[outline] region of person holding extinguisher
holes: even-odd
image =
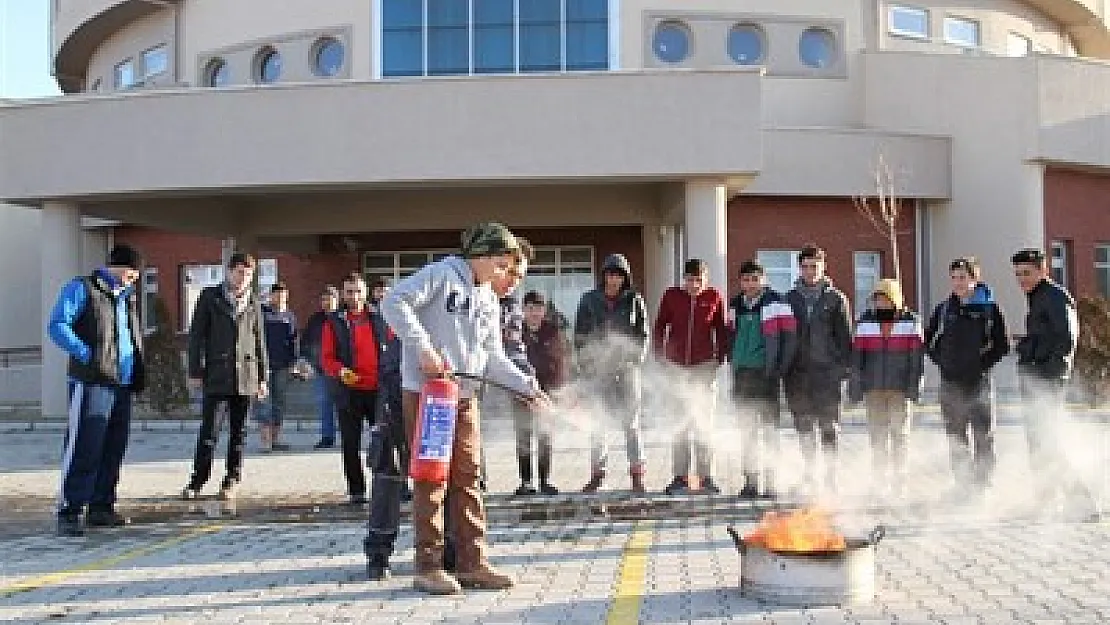
[[[524,373],[507,358],[502,345],[499,304],[491,285],[511,271],[520,248],[517,238],[502,224],[489,222],[476,225],[462,234],[461,256],[450,256],[426,266],[415,274],[398,282],[384,299],[381,308],[387,322],[396,332],[402,344],[402,410],[416,466],[422,446],[417,427],[424,416],[439,419],[441,406],[455,409],[448,470],[434,476],[414,471],[413,518],[415,553],[415,589],[434,594],[458,594],[462,588],[501,589],[513,586],[512,578],[495,569],[487,558],[485,511],[479,486],[480,441],[476,392],[481,383],[467,378],[480,377],[514,391],[538,410],[551,404],[535,377]],[[444,500],[449,489],[456,532],[456,575],[444,571]],[[422,388],[441,389],[452,371],[465,376],[452,386],[456,397],[428,397],[427,415],[420,401]]]

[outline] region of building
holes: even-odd
[[[272,0],[53,0],[54,71],[66,96],[50,100],[0,103],[0,201],[39,210],[42,270],[37,309],[3,325],[39,318],[61,281],[81,268],[81,218],[112,220],[106,240],[133,242],[147,252],[146,298],[166,297],[175,326],[184,328],[195,289],[219,277],[218,262],[231,241],[268,259],[265,278],[290,282],[298,310],[307,312],[318,286],[353,268],[394,278],[455,247],[457,230],[479,219],[503,219],[543,248],[533,285],[550,291],[565,309],[594,278],[601,255],[614,250],[627,253],[651,302],[674,280],[682,258],[705,258],[723,287],[743,259],[757,255],[767,264],[777,287],[792,283],[796,249],[813,240],[829,249],[832,277],[857,301],[894,265],[889,243],[855,208],[853,198],[875,196],[877,162],[888,164],[902,209],[898,232],[901,271],[910,300],[923,307],[945,293],[947,259],[965,253],[979,254],[1008,309],[1022,305],[1007,260],[1019,245],[1050,246],[1061,278],[1079,292],[1110,290],[1110,120],[1110,37],[1104,3],[1093,0],[971,0],[961,3],[874,0],[285,0],[278,11]],[[43,353],[43,410],[51,415],[63,410],[61,355],[49,348]]]

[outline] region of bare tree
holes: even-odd
[[[875,187],[875,196],[856,196],[852,198],[854,206],[889,243],[894,271],[894,279],[901,282],[898,221],[902,207],[902,202],[898,194],[898,182],[893,171],[887,162],[884,155],[880,151],[873,172],[873,180]]]

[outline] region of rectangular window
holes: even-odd
[[[980,30],[980,25],[977,21],[965,18],[948,16],[944,18],[944,39],[945,43],[962,47],[973,48],[980,47],[981,43]]]
[[[528,292],[533,290],[545,294],[557,313],[573,328],[579,302],[584,293],[596,287],[596,281],[593,271],[594,251],[592,247],[584,246],[571,247],[536,247],[536,257],[530,266],[528,274],[518,289],[517,294],[519,298]]]
[[[1010,57],[1022,57],[1027,56],[1032,53],[1033,47],[1032,42],[1030,38],[1010,31],[1007,35],[1006,51],[1006,55]]]
[[[411,76],[419,76],[424,74],[424,38],[423,3],[419,0],[384,0],[382,7],[383,64],[382,73],[384,77]]]
[[[144,79],[149,79],[167,73],[169,69],[169,58],[167,46],[163,44],[150,49],[143,53],[143,73]]]
[[[514,0],[479,0],[474,3],[473,27],[474,47],[474,73],[513,73],[516,69],[516,38],[514,21],[515,5]]]
[[[767,284],[776,291],[783,295],[793,287],[800,275],[798,264],[799,250],[758,250],[756,256],[757,260],[765,269]]]
[[[566,0],[566,70],[592,71],[607,70],[609,66],[608,0]]]
[[[928,39],[930,34],[929,19],[929,14],[927,10],[915,7],[894,5],[889,7],[888,16],[888,32],[893,35],[917,39]]]
[[[1104,243],[1095,245],[1095,254],[1094,263],[1096,278],[1096,285],[1097,293],[1103,297],[1110,298],[1110,244]]]
[[[1068,268],[1069,256],[1068,252],[1069,242],[1062,240],[1053,240],[1050,245],[1050,273],[1053,281],[1063,286],[1068,287]]]
[[[158,269],[153,267],[143,269],[141,280],[141,304],[140,313],[144,335],[150,335],[156,331],[159,320],[156,313],[156,303],[158,296]]]
[[[609,0],[382,0],[382,77],[434,75],[608,70],[610,57]]]
[[[872,251],[855,251],[853,257],[855,299],[853,306],[855,310],[862,311],[870,307],[869,297],[874,291],[880,277],[882,268],[881,261],[881,253]]]
[[[135,74],[134,63],[132,59],[128,59],[114,66],[114,83],[115,89],[119,90],[131,88],[135,85]]]
[[[468,0],[427,0],[427,75],[457,75],[470,73],[469,11]]]

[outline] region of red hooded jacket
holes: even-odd
[[[694,298],[684,288],[671,286],[663,295],[653,330],[652,343],[657,355],[672,363],[680,365],[694,365],[712,361],[723,362],[728,352],[729,334],[725,318],[725,304],[719,291],[709,286]]]

